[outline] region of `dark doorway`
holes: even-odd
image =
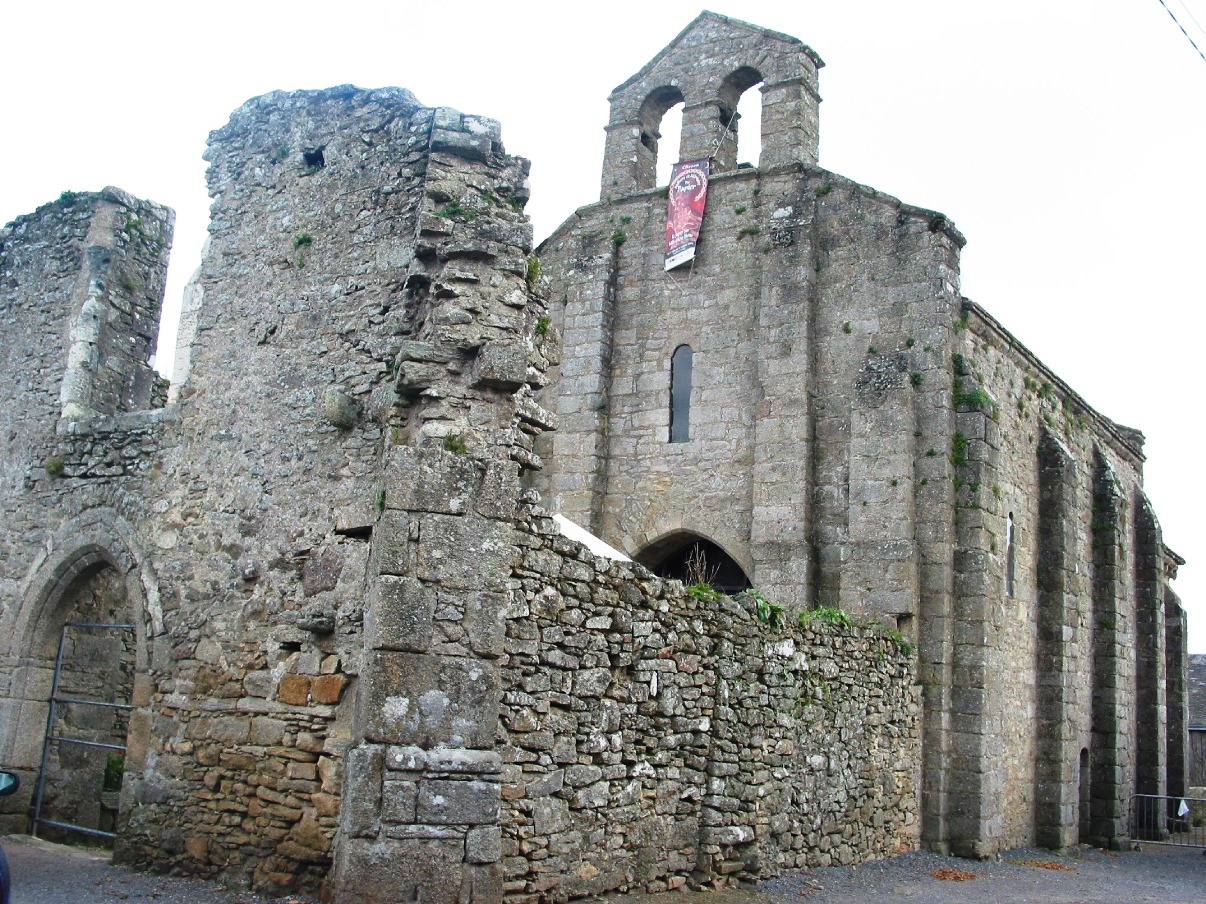
[[[707,583],[717,590],[730,595],[749,589],[752,585],[741,566],[718,545],[694,534],[682,533],[658,542],[637,556],[637,560],[659,576],[682,581],[686,584]]]

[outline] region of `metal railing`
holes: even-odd
[[[1206,848],[1206,799],[1161,795],[1136,794],[1131,797],[1129,809],[1130,819],[1130,837],[1136,842],[1177,846]]]

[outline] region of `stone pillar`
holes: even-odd
[[[1166,583],[1164,592],[1165,600],[1167,698],[1167,793],[1171,796],[1187,795],[1188,777],[1188,667],[1186,614],[1176,593]],[[1169,571],[1175,576],[1176,564],[1166,565],[1166,575]]]
[[[1120,487],[1112,469],[1099,451],[1095,463],[1092,526],[1093,541],[1092,614],[1092,727],[1089,768],[1091,772],[1089,834],[1080,840],[1103,847],[1120,848],[1127,834],[1127,806],[1131,785],[1131,752],[1129,742],[1130,704],[1133,676],[1129,654],[1129,626],[1125,607],[1126,595]]]
[[[660,133],[644,130],[640,119],[610,123],[606,128],[606,139],[601,184],[600,199],[605,201],[625,197],[639,191],[653,188],[656,181],[656,165],[658,157]]]
[[[503,619],[512,565],[518,554],[514,526],[519,490],[519,462],[535,465],[531,441],[550,420],[530,399],[530,338],[541,309],[525,282],[531,228],[513,229],[487,207],[460,221],[443,204],[468,188],[508,197],[522,163],[501,156],[497,124],[442,109],[433,111],[430,159],[415,254],[406,281],[421,319],[399,355],[392,445],[385,452],[371,559],[354,748],[349,752],[336,869],[327,893],[336,904],[394,904],[399,901],[454,904],[502,900],[500,812],[501,760],[495,746],[501,690],[497,659],[503,652]]]
[[[915,495],[913,462],[915,458],[915,415],[906,353],[867,355],[856,381],[857,400],[850,414],[850,431],[848,523],[849,558],[841,572],[840,607],[893,625],[916,614],[919,585],[918,565],[913,531]]]
[[[737,164],[737,115],[735,109],[730,110],[717,101],[710,100],[689,105],[683,108],[680,159],[687,160],[711,158],[711,173],[716,174],[734,171]]]
[[[602,529],[602,505],[606,482],[614,320],[616,309],[617,278],[624,246],[607,237],[598,240],[600,246],[575,269],[580,278],[564,286],[565,305],[559,323],[562,348],[574,348],[574,354],[560,366],[556,416],[560,428],[552,436],[552,456],[558,465],[549,485],[553,509],[600,536]]]
[[[1037,685],[1036,718],[1037,756],[1035,766],[1035,835],[1038,845],[1059,850],[1077,844],[1079,786],[1076,726],[1072,718],[1074,687],[1070,660],[1074,652],[1079,616],[1077,602],[1079,594],[1077,566],[1075,463],[1068,449],[1053,436],[1045,432],[1039,444],[1038,607],[1038,633],[1035,670]]]
[[[955,474],[955,528],[953,656],[950,722],[949,801],[947,817],[950,851],[959,856],[981,858],[996,855],[1003,829],[1004,780],[1000,761],[1003,712],[994,676],[997,640],[992,615],[1001,607],[1002,583],[992,548],[994,537],[985,505],[995,482],[1000,444],[999,427],[978,403],[963,404],[955,416],[956,433],[952,443],[951,458]],[[972,376],[957,364],[955,377],[967,382]]]
[[[1162,795],[1166,794],[1166,720],[1165,625],[1162,562],[1163,547],[1159,525],[1147,499],[1141,492],[1136,494],[1134,526],[1135,546],[1135,603],[1136,609],[1135,644],[1136,794]]]
[[[758,166],[764,170],[783,165],[798,164],[814,165],[818,162],[819,144],[819,104],[821,99],[816,87],[815,70],[810,78],[803,76],[775,81],[767,81],[760,87],[763,96],[761,129],[762,135],[762,148]]]
[[[757,347],[777,352],[755,356],[758,405],[754,422],[753,465],[751,484],[753,518],[750,527],[750,547],[758,550],[752,581],[771,598],[804,610],[816,605],[814,546],[811,539],[814,527],[812,458],[814,451],[813,381],[816,346],[814,308],[816,297],[816,245],[810,240],[807,252],[794,259],[790,268],[763,271],[764,285],[757,305],[751,305],[751,329],[755,331]],[[792,235],[807,236],[814,227],[814,212],[810,207]],[[794,356],[781,353],[787,347],[798,349]]]

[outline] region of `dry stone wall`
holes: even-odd
[[[528,508],[521,520],[521,550],[507,614],[502,680],[502,865],[506,897],[518,901],[560,901],[612,891],[660,891],[690,884],[717,887],[802,866],[855,863],[914,847],[918,841],[919,699],[907,645],[880,630],[810,622],[769,625],[758,619],[755,596],[697,598],[637,565],[604,559],[560,536],[554,522],[540,508]]]

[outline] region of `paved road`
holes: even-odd
[[[623,896],[612,904],[865,904],[914,901],[926,904],[1206,904],[1206,858],[1200,850],[1148,846],[1142,851],[1114,855],[1088,849],[1077,856],[1058,856],[1046,851],[1028,850],[1009,852],[996,862],[970,862],[919,852],[855,867],[806,870],[762,884],[757,890],[702,894],[678,892],[654,896]],[[309,898],[286,897],[272,901],[203,881],[136,873],[110,864],[105,853],[61,846],[21,835],[3,839],[14,873],[14,904],[85,904],[119,902],[138,904],[309,904]],[[960,870],[972,878],[935,878],[946,870]]]

